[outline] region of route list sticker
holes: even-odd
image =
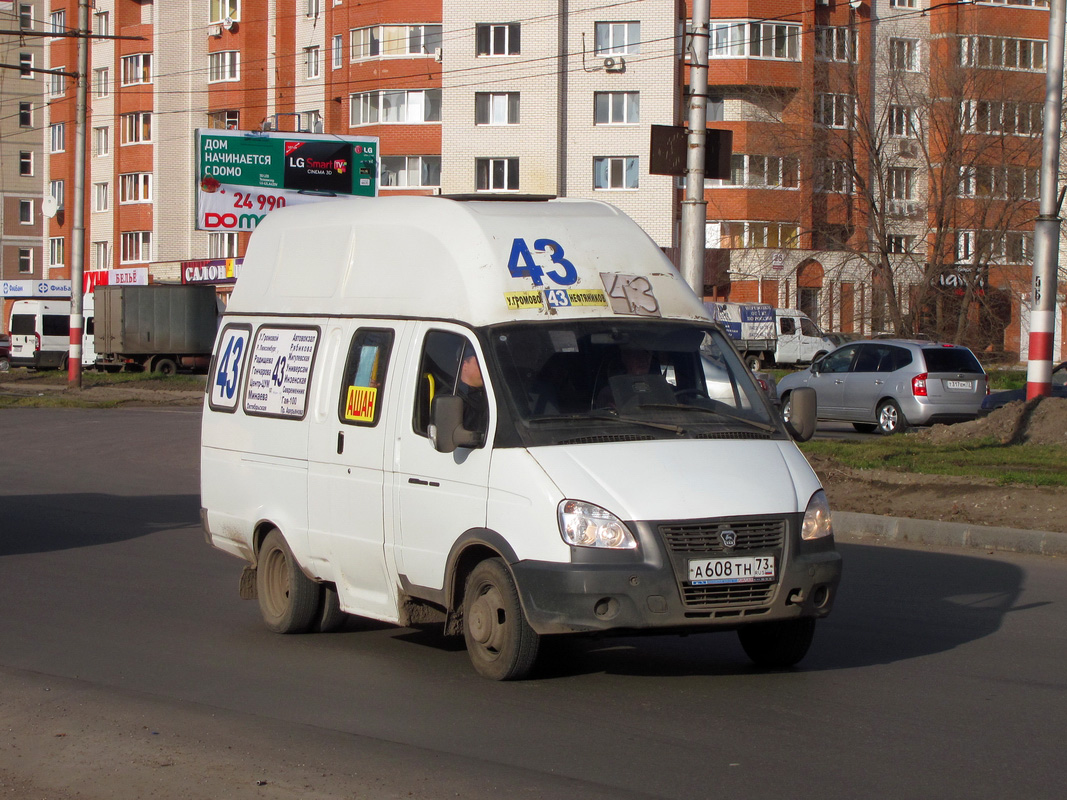
[[[318,338],[318,330],[304,328],[296,329],[264,327],[258,331],[253,349],[244,403],[246,413],[302,418],[305,414],[311,367]]]

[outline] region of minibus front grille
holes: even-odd
[[[645,435],[631,434],[633,435],[600,435],[581,437],[565,440],[558,442],[559,445],[583,444],[625,442],[642,441],[650,441],[656,437]]]
[[[722,431],[720,432],[708,432],[695,435],[693,439],[717,439],[715,440],[728,439],[759,440],[768,440],[777,438],[776,434],[760,432],[734,431]]]
[[[770,601],[777,584],[773,583],[694,586],[685,581],[682,586],[683,599],[686,606],[701,607],[729,606],[766,603]]]
[[[670,550],[677,553],[719,553],[727,551],[722,536],[723,532],[733,531],[736,541],[730,552],[754,550],[780,549],[785,541],[786,521],[782,518],[772,518],[740,521],[712,520],[687,523],[664,523],[659,526],[660,533]]]

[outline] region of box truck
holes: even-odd
[[[836,347],[804,313],[793,309],[778,309],[768,304],[756,303],[705,302],[709,315],[723,326],[753,373],[767,366],[793,366],[810,363]]]

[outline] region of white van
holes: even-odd
[[[67,299],[52,300],[34,299],[24,299],[13,302],[9,323],[9,330],[11,338],[11,366],[24,366],[36,369],[49,368],[66,369],[70,350],[70,325],[71,301]],[[83,310],[83,337],[82,366],[94,366],[96,358],[93,343],[93,315],[92,294],[85,296]]]
[[[608,204],[588,201],[509,202],[397,197],[332,201],[275,211],[254,233],[216,340],[202,426],[202,519],[210,544],[249,562],[241,579],[241,596],[257,598],[266,625],[282,633],[332,629],[349,613],[402,625],[441,619],[447,634],[463,634],[476,671],[492,679],[520,678],[531,671],[542,635],[737,630],[746,652],[757,664],[778,667],[799,662],[811,643],[816,619],[830,613],[841,572],[821,484],[725,336],[657,246],[627,217]],[[813,405],[790,416],[799,439],[815,430]]]

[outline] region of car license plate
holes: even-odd
[[[771,556],[754,556],[750,557],[721,557],[689,561],[689,582],[694,585],[726,584],[771,581],[775,579],[775,558]]]
[[[969,381],[948,380],[946,383],[947,388],[955,390],[971,390],[973,387],[973,382]]]

